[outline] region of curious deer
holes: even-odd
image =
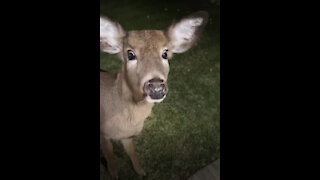
[[[161,102],[166,96],[168,92],[167,81],[169,70],[169,66],[168,59],[171,58],[173,53],[182,53],[188,50],[198,39],[207,22],[208,17],[208,13],[203,11],[198,11],[171,25],[166,32],[158,30],[148,30],[130,31],[126,33],[118,23],[112,21],[105,17],[100,17],[100,49],[105,52],[119,55],[123,64],[121,72],[114,77],[104,72],[100,72],[100,142],[103,155],[106,159],[109,172],[112,178],[118,178],[118,174],[113,161],[113,148],[111,140],[120,140],[125,150],[129,156],[136,172],[141,176],[147,175],[140,164],[136,155],[133,143],[132,138],[139,134],[143,127],[144,121],[150,114],[154,103]]]

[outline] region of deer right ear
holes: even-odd
[[[208,20],[208,13],[204,11],[198,11],[182,19],[178,22],[177,23],[173,23],[169,28],[168,33],[169,39],[173,53],[182,53],[186,51],[191,48],[194,43],[198,40]]]
[[[122,49],[122,39],[125,35],[125,33],[120,24],[112,21],[105,17],[101,17],[100,15],[100,49],[105,52],[112,54],[114,54],[119,53]]]

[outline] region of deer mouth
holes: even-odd
[[[165,99],[166,95],[165,94],[162,98],[156,99],[155,99],[148,95],[146,98],[146,101],[150,103],[159,103],[163,101]]]
[[[143,90],[147,101],[152,103],[155,102],[161,102],[165,98],[168,91],[167,84],[162,81],[164,80],[155,79],[157,80],[152,79],[144,84]]]

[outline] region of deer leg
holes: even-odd
[[[102,152],[104,157],[106,158],[107,162],[108,170],[110,174],[113,179],[119,179],[117,170],[114,164],[113,159],[113,147],[112,143],[110,139],[104,139],[104,143],[100,144],[102,145]]]
[[[146,174],[142,167],[141,166],[138,159],[137,154],[136,156],[134,145],[132,141],[132,138],[128,138],[130,139],[122,139],[121,141],[123,145],[125,150],[129,156],[133,165],[134,168],[137,174],[141,176],[146,176]]]

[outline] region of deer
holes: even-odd
[[[147,176],[140,163],[136,154],[133,139],[142,131],[145,119],[151,114],[154,104],[162,102],[165,98],[168,92],[168,87],[167,82],[169,70],[169,64],[168,59],[172,58],[174,53],[183,53],[190,49],[198,40],[206,25],[208,20],[208,13],[205,11],[198,11],[186,16],[179,21],[174,21],[167,30],[134,30],[126,32],[118,22],[115,22],[104,16],[100,15],[100,50],[106,53],[118,55],[122,62],[122,66],[120,71],[117,75],[112,75],[106,72],[100,72],[100,144],[102,155],[106,159],[108,171],[113,179],[119,179],[118,171],[114,163],[113,156],[113,146],[112,141],[120,141],[125,151],[128,155],[135,171],[139,176]]]

